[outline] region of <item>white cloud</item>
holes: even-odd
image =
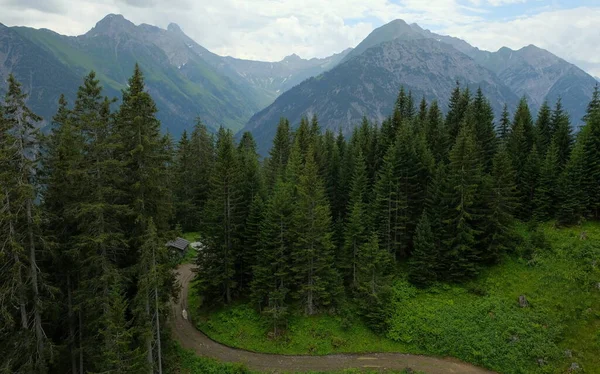
[[[600,75],[600,56],[596,47],[600,44],[600,33],[597,27],[597,21],[600,17],[600,8],[580,7],[581,8],[547,11],[505,22],[481,22],[468,25],[458,25],[445,28],[444,32],[464,39],[474,45],[486,50],[496,50],[503,46],[515,49],[531,44],[548,50],[566,60],[576,64],[585,69],[594,75]]]
[[[594,51],[600,43],[600,33],[594,23],[600,16],[600,7],[559,10],[540,10],[535,14],[504,21],[488,21],[496,7],[510,8],[511,4],[526,3],[530,12],[541,4],[538,0],[294,0],[47,0],[41,7],[38,0],[0,0],[0,21],[8,25],[23,25],[48,28],[64,34],[75,35],[85,33],[107,13],[120,13],[136,24],[147,23],[165,27],[171,22],[177,22],[186,33],[202,45],[216,53],[238,57],[274,61],[294,53],[306,58],[326,56],[357,44],[375,27],[400,17],[410,23],[415,22],[432,30],[460,37],[481,48],[495,50],[504,45],[514,48],[535,44],[579,65],[596,75],[600,75],[600,56]]]

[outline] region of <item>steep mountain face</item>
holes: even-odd
[[[84,75],[93,69],[104,86],[106,95],[120,97],[120,92],[126,85],[135,63],[139,63],[145,74],[148,89],[156,101],[164,128],[177,137],[186,128],[190,128],[197,116],[213,128],[224,126],[238,131],[254,113],[268,105],[283,91],[309,77],[330,69],[339,62],[345,53],[322,59],[305,60],[292,56],[276,63],[248,61],[218,56],[193,41],[175,24],[171,24],[166,30],[146,24],[136,25],[119,15],[108,15],[86,34],[75,37],[64,36],[45,29],[38,30],[24,27],[0,27],[0,91],[5,89],[6,76],[12,71],[33,96],[30,100],[32,108],[48,119],[56,112],[58,98],[62,92],[72,101]]]
[[[391,113],[392,104],[401,85],[412,91],[417,100],[423,95],[429,99],[436,99],[445,105],[456,80],[475,89],[480,86],[490,99],[497,113],[504,103],[514,106],[516,98],[526,95],[534,115],[545,100],[552,102],[561,97],[565,109],[570,113],[573,123],[577,125],[584,113],[596,83],[594,78],[575,66],[542,49],[532,46],[526,47],[518,51],[503,48],[496,52],[483,51],[458,38],[435,34],[414,24],[410,25],[401,20],[395,20],[376,29],[355,48],[345,56],[340,64],[331,71],[315,78],[310,79],[282,95],[270,106],[253,116],[244,129],[252,131],[258,139],[263,153],[268,148],[280,116],[286,117],[296,124],[303,115],[317,114],[323,127],[330,128],[342,127],[347,133],[364,115],[376,121]]]
[[[384,42],[341,64],[332,70],[305,82],[283,94],[270,106],[253,116],[244,130],[251,131],[256,138],[261,152],[265,154],[274,135],[278,119],[282,116],[287,118],[293,123],[298,123],[302,116],[317,114],[322,127],[334,130],[340,128],[347,134],[364,116],[380,122],[391,113],[400,85],[412,91],[416,106],[422,96],[429,100],[438,100],[442,105],[446,104],[453,89],[458,81],[474,90],[479,86],[490,99],[493,107],[499,112],[504,103],[515,106],[519,98],[501,82],[495,74],[480,66],[472,59],[448,44],[429,39],[416,39],[410,40],[396,39],[389,42]]]
[[[515,51],[505,47],[495,52],[477,51],[471,55],[477,62],[495,73],[519,96],[527,96],[533,108],[539,108],[545,100],[554,102],[561,96],[563,104],[570,114],[573,122],[579,122],[585,113],[587,105],[591,97],[595,83],[594,78],[577,67],[545,50],[532,45],[530,45],[519,50]]]

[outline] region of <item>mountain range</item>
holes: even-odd
[[[275,102],[252,117],[244,129],[253,133],[257,139],[261,153],[266,153],[275,132],[275,125],[280,117],[286,117],[293,123],[298,123],[301,117],[317,114],[322,127],[334,130],[341,128],[346,135],[365,116],[378,122],[391,113],[400,85],[411,91],[416,101],[423,97],[429,100],[438,100],[444,109],[451,92],[457,82],[474,90],[480,86],[498,115],[505,103],[513,109],[520,97],[526,96],[534,115],[546,99],[552,104],[560,97],[573,122],[578,123],[584,114],[597,81],[584,71],[547,51],[531,45],[515,51],[505,47],[495,52],[483,51],[458,38],[435,34],[414,24],[410,25],[401,20],[395,20],[373,31],[333,69],[317,77],[309,79],[278,97]]]
[[[255,135],[262,155],[268,148],[280,117],[286,117],[296,125],[302,116],[317,114],[322,128],[341,129],[347,134],[364,116],[379,122],[390,113],[400,86],[412,91],[414,99],[438,100],[444,108],[456,81],[475,90],[480,86],[497,113],[505,103],[513,108],[521,96],[526,96],[534,112],[547,100],[552,103],[559,97],[575,124],[582,117],[597,80],[577,67],[545,50],[531,45],[518,50],[503,48],[495,52],[481,50],[458,38],[436,34],[417,25],[396,20],[376,29],[354,48],[322,59],[303,59],[294,54],[276,62],[253,61],[220,56],[199,45],[174,23],[165,29],[145,24],[136,25],[119,15],[111,14],[102,19],[87,33],[77,36],[65,36],[46,29],[0,26],[0,93],[6,89],[5,81],[9,73],[13,72],[31,94],[29,105],[45,118],[47,123],[56,110],[58,98],[62,92],[72,101],[84,75],[93,69],[105,87],[105,95],[119,97],[137,61],[145,73],[148,89],[156,101],[164,128],[175,136],[192,126],[197,116],[214,129],[223,126],[236,130],[250,131]]]

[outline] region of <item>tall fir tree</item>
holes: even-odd
[[[505,104],[502,112],[497,132],[500,142],[506,143],[510,137],[511,129],[511,124],[510,117],[507,104]]]
[[[568,161],[573,145],[573,139],[571,126],[568,114],[564,112],[560,98],[559,99],[552,114],[551,122],[551,126],[553,133],[553,142],[555,142],[558,148],[558,161],[557,165],[560,171],[562,170]]]
[[[558,160],[559,156],[557,143],[553,141],[548,148],[545,158],[541,164],[539,180],[534,193],[534,202],[533,200],[534,211],[533,216],[538,221],[546,221],[553,218],[557,201],[557,189],[560,173],[558,165]]]
[[[548,101],[544,101],[538,113],[537,119],[535,124],[536,142],[537,148],[539,153],[542,157],[546,155],[546,153],[552,142],[554,131],[551,119],[552,115],[550,108],[547,102]]]
[[[438,248],[435,243],[434,235],[426,211],[424,211],[416,228],[414,240],[414,248],[413,253],[409,261],[409,268],[408,272],[410,281],[415,284],[421,286],[427,286],[436,281],[437,277],[436,269],[439,259],[439,255]]]
[[[239,245],[236,234],[240,221],[239,212],[240,196],[239,185],[240,173],[238,156],[231,131],[220,128],[217,136],[216,157],[211,183],[210,195],[205,207],[202,233],[206,243],[206,248],[198,258],[201,289],[217,299],[223,299],[227,304],[233,300],[233,293],[237,286],[235,267],[239,254]]]
[[[340,291],[341,280],[335,268],[331,266],[333,259],[333,248],[330,209],[326,198],[324,189],[318,175],[317,166],[314,160],[313,151],[309,148],[306,159],[299,176],[297,191],[296,204],[293,220],[293,227],[295,238],[292,254],[293,271],[298,287],[296,293],[308,316],[316,313],[320,308],[327,307],[333,304]]]

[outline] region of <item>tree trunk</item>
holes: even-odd
[[[28,328],[28,320],[24,288],[21,269],[21,262],[19,257],[16,251],[13,251],[13,259],[17,268],[17,286],[19,294],[19,306],[21,318],[21,326],[24,330]],[[15,231],[12,219],[9,222],[9,234],[12,241],[15,241]],[[8,194],[6,196],[6,208],[10,215],[10,211],[11,213],[10,198]]]
[[[159,374],[162,374],[162,355],[161,342],[160,319],[160,315],[158,294],[157,273],[156,264],[155,251],[153,248],[153,269],[155,281],[154,286],[155,309],[156,317],[155,321],[156,321],[157,345],[158,366],[158,370]]]
[[[84,361],[83,340],[83,326],[81,308],[78,312],[79,328],[79,372],[83,374],[84,372]]]
[[[32,200],[27,198],[26,207],[27,212],[28,232],[30,251],[30,267],[34,304],[34,326],[40,367],[45,367],[44,342],[44,334],[42,326],[40,308],[40,301],[38,283],[38,269],[36,260],[35,245],[33,230]]]
[[[153,369],[153,364],[152,343],[152,337],[148,336],[146,340],[147,357],[147,361],[149,366],[149,374],[153,374],[154,370]],[[149,298],[150,297],[146,296],[146,314],[148,318],[151,318],[150,309]]]
[[[77,361],[75,349],[75,334],[74,317],[72,299],[72,290],[71,277],[69,273],[67,276],[67,286],[68,308],[69,330],[69,348],[71,359],[71,370],[73,374],[77,374]]]

